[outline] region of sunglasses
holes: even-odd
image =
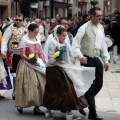
[[[20,22],[24,20],[19,19],[15,19],[15,20]]]
[[[103,15],[96,15],[98,16],[94,16],[97,17],[103,17]]]

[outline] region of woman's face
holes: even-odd
[[[32,31],[31,32],[32,36],[35,37],[37,36],[39,32],[39,28],[37,28]]]
[[[57,34],[57,36],[59,40],[60,43],[64,43],[65,40],[67,35],[67,32],[62,32],[62,34]]]

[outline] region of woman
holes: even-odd
[[[49,110],[56,110],[67,111],[68,115],[69,113],[68,111],[75,110],[79,110],[85,107],[87,107],[87,102],[84,96],[84,94],[89,88],[95,77],[93,76],[95,76],[94,72],[95,72],[94,68],[90,68],[82,67],[78,66],[79,64],[76,65],[79,67],[73,66],[73,61],[75,64],[75,60],[72,57],[71,47],[67,44],[65,40],[66,38],[67,32],[63,26],[56,26],[54,30],[55,37],[50,42],[48,49],[48,60],[46,70],[46,81],[44,99],[44,106],[48,109],[46,112],[46,116],[47,118],[51,117],[51,111]],[[55,59],[56,52],[60,52],[59,57],[58,55]]]
[[[118,47],[120,43],[120,21],[119,23],[120,16],[118,15],[114,15],[116,16],[112,17],[112,20],[108,27],[108,36],[109,34],[112,39],[113,37],[114,42],[112,46],[113,47],[108,48],[113,50],[112,51],[112,53],[110,49],[110,54],[111,58],[110,62],[114,62],[112,63],[116,64],[118,52]]]
[[[34,54],[35,56],[35,60],[42,60],[45,64],[43,52],[40,43],[39,39],[37,38],[36,37],[39,31],[39,28],[37,24],[33,23],[31,23],[28,27],[28,34],[23,37],[20,43],[20,48],[21,46],[20,52],[21,58],[22,58],[19,63],[17,68],[17,72],[16,89],[16,104],[17,110],[21,113],[23,112],[23,108],[34,106],[34,113],[42,115],[43,114],[39,108],[39,106],[43,105],[43,99],[44,87],[46,82],[45,77],[45,75],[41,73],[41,69],[39,64],[39,67],[37,61],[34,64],[28,57],[29,55]]]

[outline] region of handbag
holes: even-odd
[[[110,35],[112,28],[112,22],[111,24],[111,28],[109,34],[105,36],[105,42],[106,40],[107,47],[111,47],[113,45],[114,41],[114,40]]]
[[[106,35],[105,39],[107,46],[107,47],[111,47],[113,45],[114,41],[115,40],[108,35]]]
[[[13,55],[13,51],[7,51],[7,54],[6,63],[8,66],[12,66]]]

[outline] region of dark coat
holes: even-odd
[[[119,45],[120,43],[120,23],[115,21],[113,21],[113,22],[109,24],[108,29],[108,36],[109,34],[111,38],[112,37],[114,40],[113,46],[114,45]]]

